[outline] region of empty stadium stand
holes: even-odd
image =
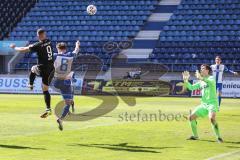
[[[240,15],[240,1],[236,0],[221,0],[217,1],[213,0],[183,0],[181,4],[171,17],[171,18],[163,28],[157,45],[150,57],[151,61],[167,64],[172,71],[196,70],[200,63],[205,63],[210,64],[214,63],[214,57],[219,54],[222,58],[224,63],[234,70],[240,70],[239,60],[240,54]]]
[[[86,15],[86,8],[90,3],[86,1],[64,0],[39,0],[35,5],[17,25],[14,29],[10,28],[4,29],[5,37],[7,32],[12,31],[8,40],[27,40],[31,43],[36,41],[36,30],[40,27],[45,28],[54,46],[57,42],[64,41],[68,43],[69,50],[73,50],[74,42],[79,39],[81,42],[81,54],[88,55],[95,55],[101,58],[104,64],[103,69],[107,70],[110,64],[111,55],[120,51],[115,49],[113,52],[105,51],[103,47],[106,42],[112,41],[121,42],[119,41],[133,40],[134,43],[133,50],[122,52],[131,55],[134,59],[138,58],[136,52],[140,53],[139,57],[154,62],[159,62],[167,65],[171,71],[196,70],[199,65],[203,63],[214,64],[214,57],[219,54],[222,58],[224,63],[232,70],[240,71],[239,59],[240,57],[240,0],[181,0],[164,0],[160,1],[156,0],[99,0],[94,2],[98,9],[97,15],[93,16]],[[16,70],[25,70],[36,63],[36,54],[26,54],[22,60],[16,66]],[[16,23],[11,20],[4,20],[4,22],[15,23],[10,26]],[[5,27],[10,25],[3,23]],[[87,61],[91,62],[91,58]]]
[[[97,15],[93,16],[86,15],[86,8],[90,3],[86,1],[64,0],[40,0],[23,19],[12,32],[9,40],[28,40],[32,42],[36,41],[36,29],[40,27],[45,28],[49,37],[55,46],[56,42],[64,41],[68,43],[69,50],[73,50],[75,42],[78,38],[81,42],[81,54],[94,54],[100,57],[103,61],[106,69],[110,62],[111,55],[103,49],[104,43],[110,41],[122,41],[131,40],[140,30],[144,23],[151,14],[155,4],[157,4],[157,0],[125,0],[121,1],[101,0],[94,2],[98,9]],[[36,54],[26,54],[19,64],[16,65],[16,69],[25,69],[30,67],[36,63]]]
[[[1,14],[2,14],[0,18],[0,39],[1,41],[4,37],[8,37],[9,35],[9,34],[16,25],[21,19],[29,10],[34,4],[35,4],[36,0],[24,0],[20,1],[10,0],[1,0],[0,6]]]

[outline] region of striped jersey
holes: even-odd
[[[220,65],[214,64],[215,65],[211,65],[212,73],[213,71],[213,76],[215,77],[216,83],[222,83],[223,81],[223,74],[224,72],[228,72],[233,73],[233,71],[228,69],[225,65],[221,64]]]
[[[54,62],[55,72],[54,77],[64,79],[68,79],[72,77],[73,73],[71,70],[72,68],[73,59],[75,54],[72,52],[65,52],[67,53],[59,54],[55,54],[56,58]]]

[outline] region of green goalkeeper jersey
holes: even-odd
[[[201,93],[202,95],[201,99],[201,103],[211,104],[216,105],[218,105],[217,95],[216,88],[216,82],[214,77],[212,76],[208,76],[210,77],[206,77],[202,80],[192,85],[191,83],[187,82],[184,83],[187,88],[192,91],[193,90],[201,89]]]

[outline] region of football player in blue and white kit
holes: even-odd
[[[213,72],[213,75],[216,79],[216,86],[218,98],[219,106],[220,109],[221,101],[222,90],[223,74],[224,72],[228,72],[234,74],[234,75],[238,75],[238,73],[233,71],[229,69],[223,64],[221,64],[222,61],[220,56],[216,56],[215,59],[215,64],[211,65],[211,68]]]
[[[78,40],[76,43],[75,50],[72,52],[67,52],[67,47],[65,43],[64,42],[58,43],[56,47],[57,47],[58,53],[54,55],[56,56],[54,63],[55,71],[54,75],[54,79],[53,84],[55,88],[59,89],[62,96],[65,101],[65,106],[62,113],[61,117],[59,117],[57,121],[60,130],[63,130],[63,126],[62,121],[66,116],[69,112],[70,105],[74,104],[73,103],[73,88],[72,81],[74,78],[74,73],[71,69],[74,56],[78,54],[80,49],[80,43]]]

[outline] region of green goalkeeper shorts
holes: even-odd
[[[194,114],[198,116],[199,117],[204,117],[208,116],[209,113],[213,112],[217,112],[217,104],[213,105],[215,104],[206,104],[204,103],[200,105],[195,108],[192,114]]]

